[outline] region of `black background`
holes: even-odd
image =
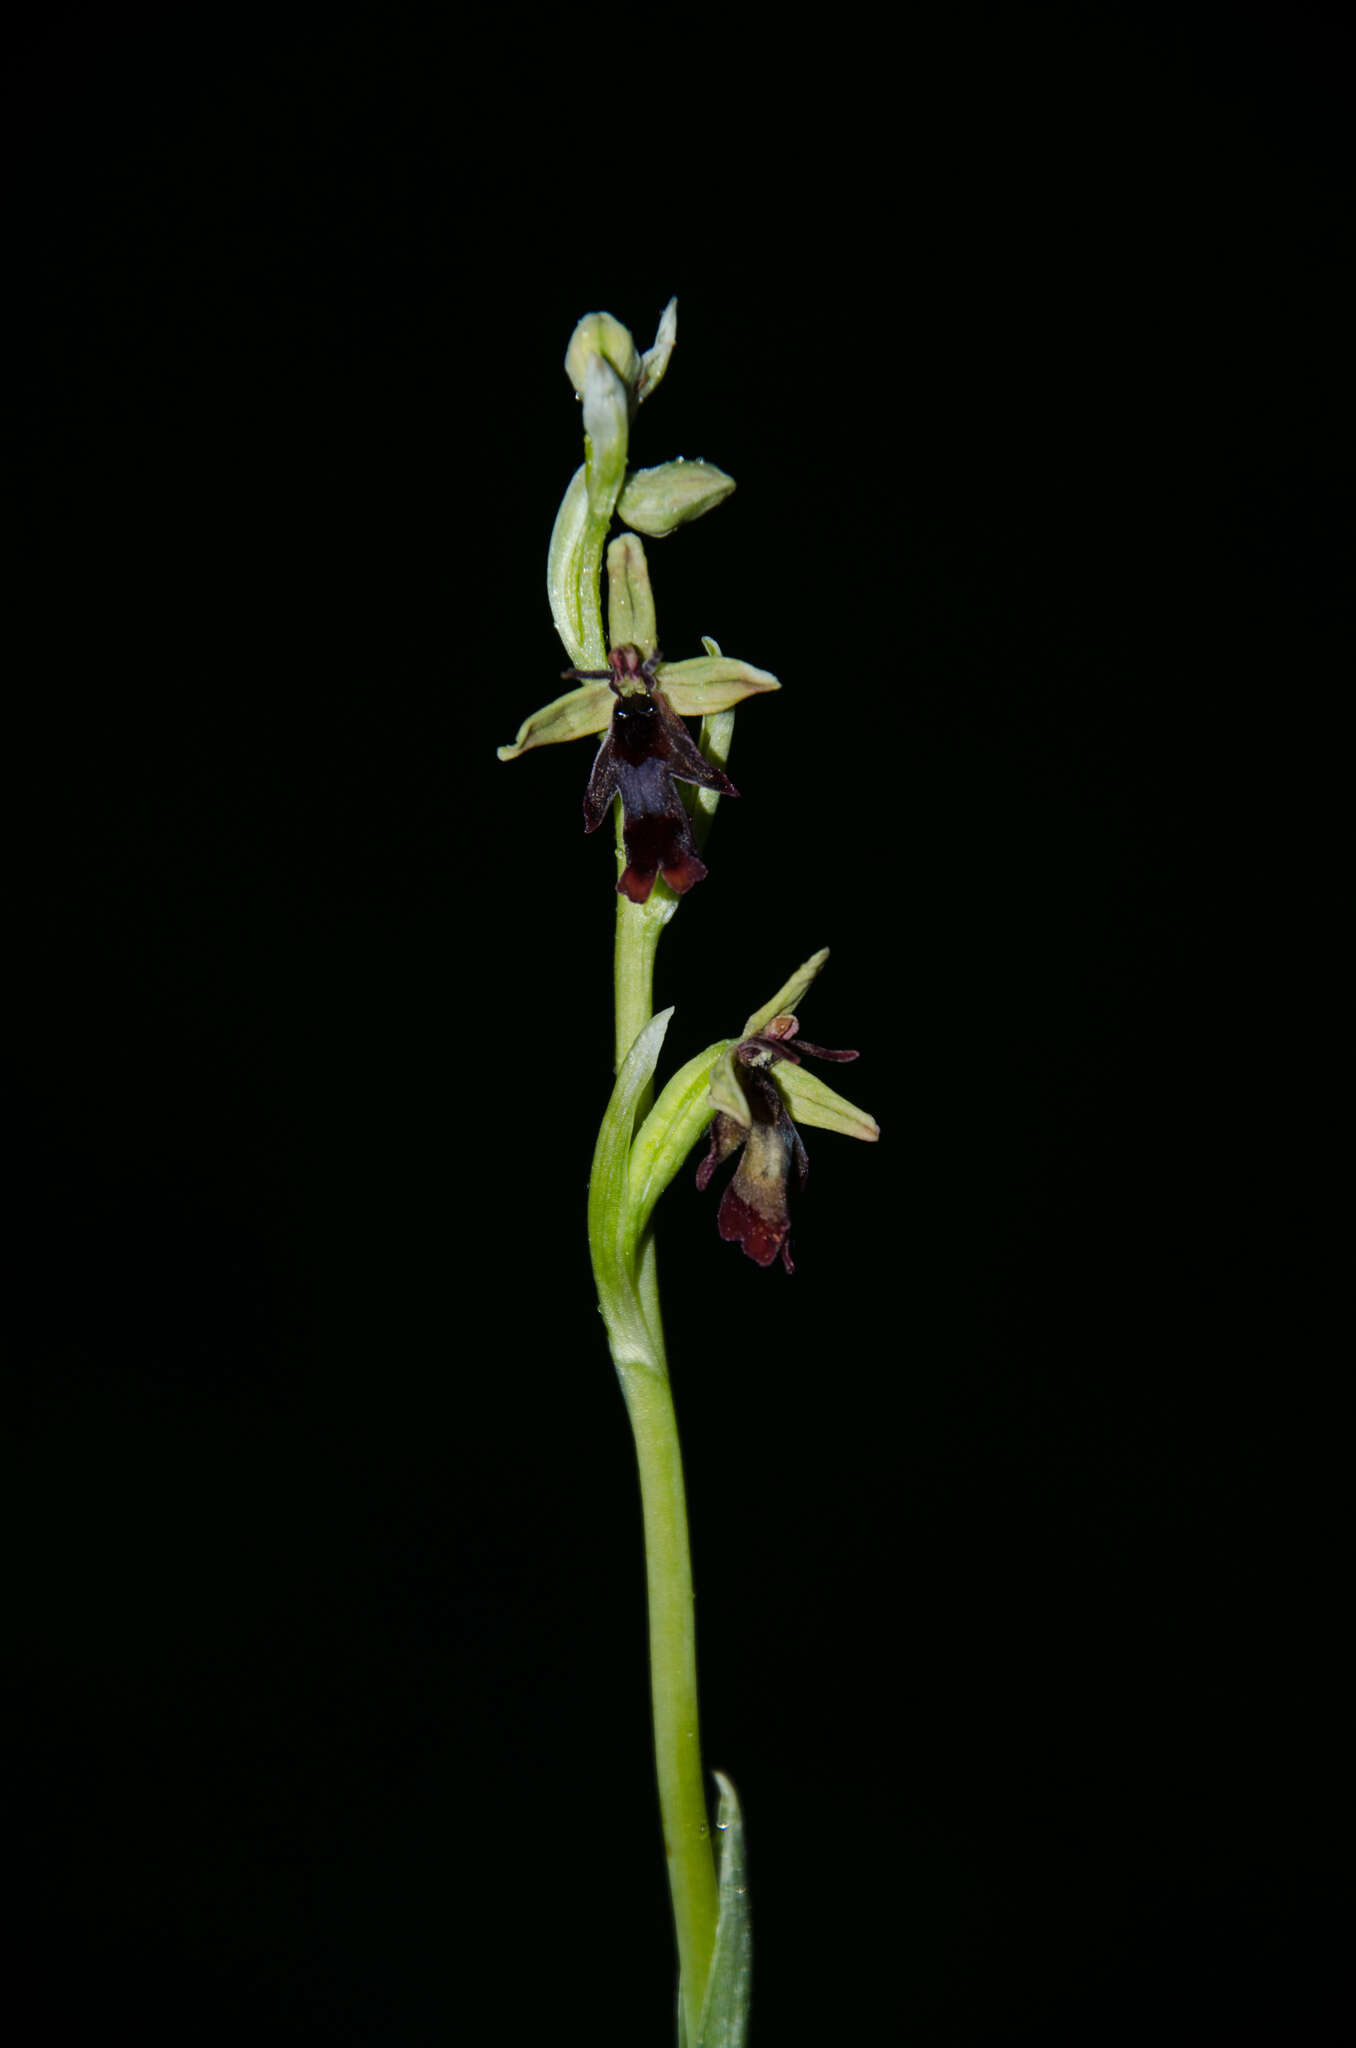
[[[664,940],[656,1000],[677,1005],[666,1062],[730,1031],[819,945],[834,957],[802,1011],[808,1036],[863,1053],[842,1084],[883,1126],[874,1149],[813,1131],[790,1280],[723,1245],[687,1171],[664,1202],[659,1250],[695,1537],[705,1749],[746,1802],[758,1956],[754,2041],[1231,2040],[1247,2019],[1295,2042],[1337,2038],[1314,1828],[1329,1800],[1322,1657],[1281,1538],[1295,1484],[1269,1325],[1278,1274],[1248,1230],[1259,1119],[1246,1043],[1266,969],[1242,962],[1236,742],[1248,654],[1334,559],[1323,351],[1329,259],[1311,207],[1340,105],[1325,39],[1255,21],[1200,71],[1161,64],[1102,154],[1103,86],[1082,74],[1076,142],[1029,113],[998,136],[959,93],[957,122],[866,159],[851,86],[812,124],[784,106],[735,185],[681,186],[681,123],[650,82],[644,147],[586,91],[531,140],[510,81],[371,39],[281,42],[79,13],[33,37],[14,76],[9,185],[17,234],[22,537],[13,556],[22,898],[19,1302],[9,1494],[22,1923],[16,1975],[41,2008],[25,2037],[383,2042],[669,2039],[673,1959],[650,1769],[639,1520],[628,1433],[589,1286],[583,1209],[591,1139],[610,1084],[611,848],[580,830],[587,742],[498,765],[493,748],[560,685],[542,571],[557,500],[579,458],[577,409],[560,364],[575,319],[604,304],[646,344],[676,291],[679,348],[632,438],[637,462],[706,455],[739,481],[713,517],[650,549],[663,648],[678,658],[709,632],[785,684],[741,714],[710,870]]]

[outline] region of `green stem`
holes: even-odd
[[[694,1606],[682,1465],[668,1373],[633,1365],[619,1372],[636,1445],[645,1534],[653,1727],[661,1816],[689,2042],[696,2043],[714,1943],[717,1914],[717,1889],[700,1754],[696,1669]]]
[[[657,879],[649,902],[638,906],[618,893],[614,949],[615,1071],[619,1070],[636,1037],[653,1014],[653,970],[659,939],[676,900],[661,879]],[[626,860],[618,827],[618,873]],[[669,902],[655,901],[662,889]],[[638,1113],[643,1120],[646,1104]]]
[[[635,1287],[651,1356],[636,1357],[634,1342],[612,1348],[634,1437],[641,1489],[646,1558],[652,1712],[658,1788],[688,2041],[696,2044],[715,1938],[718,1898],[700,1752],[693,1587],[681,1452],[665,1356],[653,1236],[648,1230],[639,1250]],[[659,937],[677,899],[637,906],[618,896],[615,956],[617,1066],[652,1015],[653,965]],[[636,1122],[645,1114],[648,1089]]]

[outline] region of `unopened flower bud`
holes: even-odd
[[[735,489],[734,480],[716,466],[702,461],[689,461],[680,458],[655,467],[630,472],[617,505],[618,514],[627,526],[650,537],[661,537],[712,509]]]
[[[602,359],[617,374],[626,390],[629,404],[634,405],[642,370],[642,361],[629,330],[610,313],[588,313],[578,323],[567,350],[565,368],[577,394],[584,400],[591,366]]]

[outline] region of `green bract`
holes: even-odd
[[[699,1054],[673,1076],[646,1117],[631,1147],[628,1187],[629,1209],[628,1225],[633,1246],[649,1223],[655,1205],[711,1119],[709,1084],[711,1073],[734,1042],[722,1039]]]
[[[637,1231],[630,1176],[633,1129],[638,1105],[650,1082],[673,1011],[671,1007],[654,1015],[637,1037],[620,1070],[597,1138],[589,1187],[589,1235],[600,1307],[606,1322],[614,1360],[620,1373],[628,1366],[661,1368],[637,1292]]]
[[[555,627],[575,667],[599,667],[606,652],[596,586],[599,563],[609,520],[591,514],[584,469],[581,465],[572,478],[559,507],[548,549],[547,588]]]

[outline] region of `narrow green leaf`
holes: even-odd
[[[715,1827],[721,1835],[718,1915],[711,1971],[704,2002],[698,2048],[744,2048],[748,2033],[752,1985],[752,1943],[751,1914],[746,1879],[742,1812],[734,1787],[719,1771],[713,1773],[720,1790]]]

